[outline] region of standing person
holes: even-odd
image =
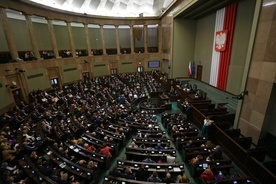
[[[145,168],[143,164],[141,164],[139,169],[136,171],[136,175],[134,176],[136,176],[136,180],[143,181],[147,181],[148,177],[149,177],[149,173],[148,172]]]
[[[208,136],[208,127],[213,123],[212,119],[211,121],[208,115],[205,120],[204,118],[204,123],[202,127],[202,136],[204,136],[208,138],[209,134]]]
[[[103,146],[104,147],[100,150],[100,154],[102,154],[109,158],[113,157],[112,156],[110,152],[111,148],[112,147],[110,147],[104,143]]]

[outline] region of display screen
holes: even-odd
[[[156,60],[157,61],[148,61],[148,68],[159,68],[160,66],[160,61]]]

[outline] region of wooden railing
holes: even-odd
[[[276,178],[276,176],[269,170],[265,167],[258,161],[254,158],[249,155],[245,149],[244,149],[222,130],[217,126],[215,124],[213,133],[213,137],[223,149],[223,150],[227,155],[229,157],[249,176],[256,182],[259,183],[271,184],[275,184]]]

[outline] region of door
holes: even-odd
[[[13,97],[16,104],[17,104],[22,101],[24,101],[21,89],[16,89],[12,91]]]
[[[196,79],[200,81],[202,80],[202,70],[203,66],[201,65],[197,65],[197,72]]]

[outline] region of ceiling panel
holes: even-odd
[[[85,0],[73,0],[72,5],[74,8],[81,8]]]
[[[70,11],[79,13],[83,14],[84,13],[88,15],[114,16],[125,17],[139,17],[139,14],[143,13],[144,17],[159,17],[171,4],[176,2],[178,0],[19,0],[24,2],[42,6],[57,9],[64,11]]]

